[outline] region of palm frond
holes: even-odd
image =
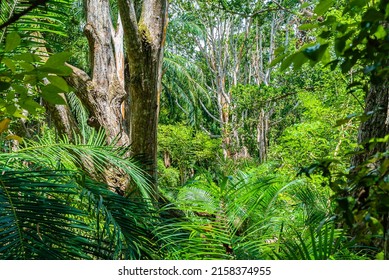
[[[280,253],[275,254],[277,258],[281,259],[304,260],[320,260],[337,259],[342,252],[343,251],[352,248],[353,243],[348,240],[342,229],[337,229],[333,221],[329,221],[317,228],[309,227],[304,231],[302,232],[294,230],[294,238],[290,238],[280,241]]]
[[[0,43],[1,43],[6,34],[13,31],[20,32],[26,32],[26,44],[30,45],[37,45],[38,42],[42,42],[43,41],[34,39],[34,33],[41,32],[48,32],[64,36],[66,35],[64,25],[67,15],[62,12],[64,9],[70,6],[71,2],[70,0],[49,0],[37,1],[15,0],[8,1],[0,1]]]
[[[64,170],[82,170],[88,175],[92,177],[96,177],[110,169],[127,174],[135,184],[141,193],[145,198],[149,198],[152,192],[150,185],[145,173],[140,167],[136,161],[128,156],[129,147],[117,147],[114,140],[110,145],[106,144],[105,132],[102,130],[98,132],[93,131],[87,142],[79,136],[75,138],[74,142],[70,142],[68,138],[64,137],[59,139],[54,135],[48,134],[36,141],[25,141],[25,146],[12,153],[4,154],[0,154],[0,164],[4,166],[20,168],[28,164],[33,169]]]
[[[108,190],[106,186],[87,179],[84,175],[75,172],[47,170],[43,171],[14,171],[1,169],[0,182],[0,245],[0,259],[135,259],[162,258],[161,252],[153,241],[152,225],[158,217],[155,211],[150,208],[150,203],[142,201],[131,201]]]
[[[72,112],[76,119],[79,126],[80,133],[82,138],[83,138],[84,144],[88,141],[86,140],[92,137],[93,133],[93,128],[87,125],[87,121],[89,116],[89,113],[82,102],[77,96],[77,95],[72,92],[68,93],[67,92],[66,98],[69,106]]]
[[[270,234],[267,229],[273,226],[268,216],[264,214],[268,209],[270,204],[279,193],[280,187],[276,185],[272,177],[253,181],[250,176],[242,173],[236,178],[225,177],[219,184],[204,180],[192,181],[181,189],[178,193],[175,203],[177,208],[186,214],[185,220],[180,219],[175,222],[169,221],[159,226],[157,231],[171,255],[171,258],[208,259],[253,259],[261,255],[262,246]]]

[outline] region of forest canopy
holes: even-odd
[[[389,259],[389,87],[389,1],[278,0],[271,1],[221,0],[31,0],[0,1],[0,259],[269,259],[288,260]]]

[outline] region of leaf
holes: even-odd
[[[314,12],[319,16],[323,15],[326,11],[327,12],[330,7],[331,7],[333,0],[321,0],[317,6],[315,7]]]
[[[23,53],[14,56],[14,60],[20,61],[24,61],[30,63],[36,62],[40,62],[41,60],[41,59],[38,55],[30,53]]]
[[[13,50],[20,45],[21,41],[21,39],[19,35],[15,32],[11,32],[13,33],[9,33],[6,38],[5,49],[6,52],[9,52]]]
[[[362,19],[363,21],[372,22],[377,22],[383,20],[384,20],[384,15],[374,8],[369,8],[363,16]]]
[[[6,82],[0,81],[0,91],[4,91],[8,89],[11,85],[10,83]]]
[[[57,87],[53,85],[50,84],[43,87],[42,90],[41,96],[48,102],[52,104],[65,105],[66,105],[66,103],[63,97],[60,94],[60,93],[64,92]]]
[[[303,24],[299,26],[299,30],[303,31],[306,30],[310,30],[318,27],[318,24],[315,24],[310,23],[306,24]]]
[[[310,59],[311,60],[317,62],[321,60],[325,52],[328,47],[328,43],[322,44],[319,43],[311,47],[309,47],[303,50],[304,55]]]
[[[48,76],[47,78],[50,82],[51,84],[64,91],[64,92],[68,92],[69,90],[68,84],[67,83],[64,79],[58,76]]]
[[[274,55],[277,56],[278,56],[284,53],[285,49],[285,47],[281,47],[283,46],[279,47],[274,51]]]
[[[26,87],[16,84],[12,84],[12,87],[15,91],[16,92],[21,95],[25,95],[23,96],[27,95],[28,91]]]
[[[5,58],[2,59],[2,62],[13,72],[17,71],[16,70],[16,66],[14,62],[12,62],[14,61],[10,59],[5,57]]]
[[[23,62],[25,61],[19,63],[22,68],[23,68],[28,72],[33,71],[35,68],[33,65],[27,62]]]
[[[286,56],[285,54],[283,55],[281,55],[272,60],[270,64],[269,63],[269,67],[273,67],[281,62]]]
[[[300,52],[296,53],[293,57],[293,65],[295,70],[299,70],[304,63],[307,62],[308,59],[305,57],[303,53]]]
[[[343,37],[345,36],[337,38],[335,40],[335,50],[337,55],[341,55],[342,54],[345,47],[346,42],[346,38]]]
[[[38,108],[39,109],[43,109],[43,107],[39,104],[36,102],[31,98],[32,99],[27,99],[26,101],[21,104],[20,104],[22,108],[26,110],[31,114],[36,114]]]
[[[63,76],[67,76],[71,74],[72,73],[72,69],[70,67],[64,66],[59,66],[53,67],[55,66],[50,67],[46,67],[45,65],[40,67],[39,67],[36,69],[42,72],[54,74]]]
[[[6,130],[8,129],[9,124],[11,120],[7,118],[3,120],[0,123],[0,133],[2,133]]]
[[[376,32],[373,34],[373,38],[374,36],[377,40],[384,39],[386,37],[387,33],[387,32],[382,25],[379,25]]]
[[[44,67],[48,67],[49,68],[53,67],[55,68],[59,66],[63,66],[68,59],[70,58],[71,54],[68,52],[64,52],[56,54],[55,54],[49,57],[49,58],[44,65]]]
[[[24,78],[24,83],[27,85],[35,86],[37,82],[37,77],[34,75],[26,75]]]
[[[23,143],[23,138],[17,135],[9,135],[4,139],[9,140],[15,140],[19,142],[19,143]]]
[[[281,71],[283,71],[287,69],[292,63],[293,61],[293,57],[296,55],[294,54],[293,54],[289,56],[284,60],[283,61],[281,65]]]

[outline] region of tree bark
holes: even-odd
[[[363,163],[377,153],[381,153],[388,151],[389,143],[381,142],[372,144],[369,140],[376,138],[383,138],[389,134],[389,80],[385,77],[383,78],[372,76],[371,79],[370,89],[365,98],[365,102],[366,106],[364,111],[365,115],[370,116],[366,121],[361,123],[358,136],[358,143],[362,146],[362,150],[353,157],[352,164],[355,167],[351,175],[355,174],[357,175]],[[383,238],[376,241],[373,245],[383,250],[385,260],[389,259],[389,213],[387,210],[384,214],[381,209],[378,218],[383,228]],[[370,194],[370,188],[375,187],[371,185],[367,186],[363,184],[361,186],[352,191],[352,195],[356,200],[356,204],[359,209],[363,209],[368,202],[368,198]],[[367,168],[375,169],[382,173],[380,176],[384,176],[384,172],[389,172],[386,170],[381,170],[380,166],[383,161],[376,161],[376,162],[368,164]]]
[[[378,143],[373,147],[369,148],[369,140],[373,138],[382,138],[389,134],[389,85],[388,80],[383,81],[377,78],[376,82],[372,76],[372,81],[370,89],[365,98],[365,106],[364,114],[369,117],[366,121],[361,123],[358,135],[358,143],[363,146],[363,152],[358,154],[353,157],[352,162],[353,166],[357,166],[361,164],[370,157],[376,153],[385,151],[388,148],[386,143]]]
[[[84,31],[89,43],[91,68],[92,72],[90,76],[82,70],[72,66],[73,74],[67,78],[68,83],[76,89],[76,94],[90,112],[89,125],[98,128],[104,128],[109,142],[116,141],[117,145],[131,145],[131,156],[141,156],[156,192],[157,172],[157,129],[159,106],[159,100],[161,89],[163,47],[166,34],[168,4],[167,0],[146,0],[142,1],[118,0],[119,14],[116,29],[112,22],[111,12],[108,0],[85,0],[87,20]],[[141,4],[141,12],[139,16],[136,11],[139,10]]]
[[[124,0],[118,0],[120,14],[123,23],[126,52],[129,64],[129,74],[126,78],[126,88],[130,95],[130,114],[129,118],[130,128],[131,150],[133,155],[141,156],[144,159],[145,167],[149,174],[153,184],[156,185],[157,179],[157,128],[159,109],[159,102],[161,89],[163,49],[166,35],[168,2],[167,0],[143,0],[142,11],[139,20],[137,20],[134,5],[134,1]]]

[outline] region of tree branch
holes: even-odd
[[[134,2],[130,0],[118,0],[118,4],[120,16],[122,21],[125,38],[127,49],[127,53],[132,55],[128,59],[134,60],[138,60],[141,56],[141,50],[142,46],[141,41],[136,14],[134,6]]]
[[[87,73],[86,73],[82,70],[76,67],[69,64],[65,64],[72,69],[72,75],[63,77],[71,87],[72,87],[76,90],[74,92],[90,112],[92,111],[93,106],[90,100],[89,99],[89,92],[93,86],[93,84],[92,80]]]

